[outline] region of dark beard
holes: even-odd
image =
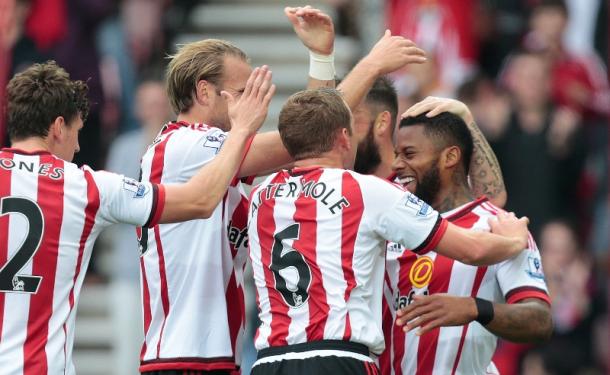
[[[374,123],[372,123],[365,139],[359,143],[357,151],[354,169],[357,173],[366,174],[372,174],[381,162],[381,156],[379,151],[379,147],[375,142],[373,129],[374,127]]]
[[[430,168],[423,176],[421,180],[417,182],[416,190],[415,195],[427,203],[432,205],[438,194],[440,190],[440,173],[437,164],[439,160],[435,160]]]

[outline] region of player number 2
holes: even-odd
[[[311,271],[302,254],[295,249],[284,244],[284,240],[294,239],[295,240],[299,238],[299,233],[300,225],[295,223],[287,227],[274,235],[274,241],[272,251],[272,259],[270,267],[273,273],[277,290],[278,290],[287,304],[292,307],[299,307],[307,301],[309,296],[308,290],[311,282]],[[298,280],[295,284],[295,278],[291,276],[290,280],[286,280],[286,276],[292,274],[296,271]]]
[[[0,216],[13,213],[21,214],[26,218],[29,227],[26,235],[20,247],[0,270],[0,292],[36,293],[42,278],[41,276],[23,275],[18,274],[22,269],[32,258],[38,250],[40,245],[44,228],[44,220],[42,212],[37,203],[26,198],[16,197],[5,197],[0,200]]]

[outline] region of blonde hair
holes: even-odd
[[[247,61],[247,56],[242,50],[229,42],[223,40],[213,39],[207,39],[186,44],[181,46],[176,54],[172,56],[166,72],[167,91],[169,100],[173,110],[178,114],[188,111],[193,106],[193,95],[195,94],[197,82],[201,80],[205,80],[215,85],[219,85],[221,80],[224,68],[224,57],[228,55],[237,57]]]

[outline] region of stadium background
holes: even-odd
[[[608,88],[608,2],[603,0],[566,0],[569,17],[564,31],[554,12],[540,13],[540,0],[320,0],[310,3],[333,15],[337,35],[335,46],[337,74],[342,77],[375,42],[386,27],[412,39],[428,52],[430,63],[393,74],[402,110],[428,95],[459,97],[470,106],[480,127],[488,135],[502,165],[509,197],[508,208],[529,216],[541,253],[553,301],[554,335],[550,342],[538,347],[500,343],[495,360],[503,374],[602,374],[608,370],[610,332],[606,313],[608,256],[608,115],[610,111],[610,92]],[[92,110],[81,136],[77,162],[137,177],[139,158],[164,121],[172,118],[162,85],[164,67],[176,44],[212,37],[230,40],[248,53],[253,65],[270,64],[278,89],[263,129],[273,129],[282,104],[290,94],[307,86],[307,52],[294,35],[282,12],[285,5],[306,5],[295,1],[265,0],[0,0],[0,84],[4,88],[9,77],[33,63],[55,58],[76,79],[88,80]],[[80,301],[74,357],[79,374],[135,374],[141,336],[137,246],[132,228],[116,226],[99,240]],[[256,354],[249,339],[243,366],[247,369]],[[532,112],[543,113],[542,120],[529,122],[517,121]],[[559,36],[562,48],[551,53],[547,41]],[[3,113],[0,117],[0,143],[7,144]],[[510,58],[524,50],[536,52],[531,59]],[[255,317],[251,291],[249,298],[251,324]]]

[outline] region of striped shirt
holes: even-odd
[[[486,267],[470,266],[437,254],[433,251],[416,255],[395,243],[388,243],[387,264],[384,292],[386,309],[384,313],[384,331],[386,339],[386,350],[380,358],[380,366],[384,374],[485,374],[496,367],[490,362],[496,346],[497,337],[475,321],[465,326],[445,327],[431,331],[420,337],[416,336],[417,329],[405,334],[402,329],[394,324],[397,309],[407,306],[412,300],[414,295],[425,295],[437,293],[447,293],[454,296],[477,297],[500,303],[515,303],[527,298],[538,298],[550,304],[539,253],[534,240],[530,236],[528,248],[515,257],[495,265]],[[476,230],[489,231],[488,219],[494,217],[499,210],[483,197],[443,214],[444,218],[461,227]]]
[[[148,183],[143,183],[108,172],[95,172],[87,167],[79,168],[46,152],[29,153],[14,149],[3,149],[0,153],[0,373],[7,375],[75,374],[71,359],[77,303],[95,240],[103,228],[118,222],[140,225],[154,225],[159,218],[163,207],[164,188]]]
[[[416,252],[428,250],[436,245],[446,229],[446,222],[429,206],[415,196],[384,180],[341,169],[313,167],[281,171],[270,176],[252,191],[248,227],[251,257],[261,324],[255,336],[255,345],[258,350],[272,346],[282,346],[327,339],[353,341],[367,345],[372,353],[380,354],[384,347],[381,319],[382,288],[385,264],[385,240],[390,239],[404,244]]]
[[[239,366],[242,342],[245,325],[243,281],[248,241],[246,228],[247,216],[247,197],[239,180],[234,180],[220,203],[209,218],[156,226],[138,233],[142,254],[140,262],[145,338],[142,349],[140,371],[179,370],[231,370]],[[220,129],[200,124],[174,122],[166,125],[144,155],[142,161],[142,180],[157,183],[179,183],[187,181],[217,155],[227,135]]]

